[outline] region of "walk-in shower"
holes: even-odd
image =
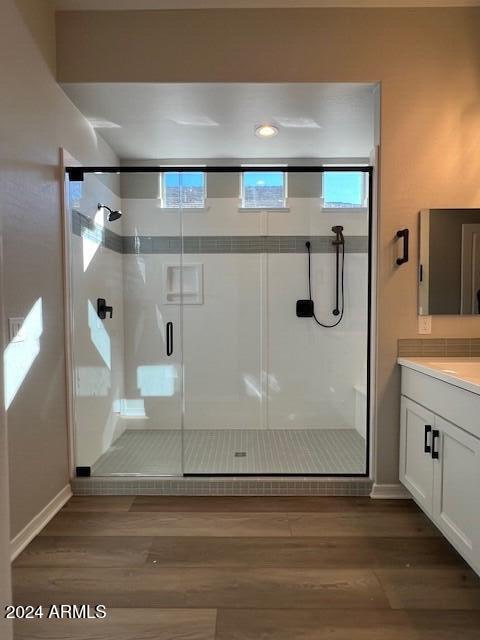
[[[153,166],[73,167],[67,170],[71,224],[71,273],[73,305],[75,464],[78,475],[108,476],[257,475],[368,475],[369,354],[371,211],[372,170],[367,164],[323,166],[316,162],[306,166]]]

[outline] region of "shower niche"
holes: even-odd
[[[172,264],[167,264],[163,265],[163,298],[165,304],[203,304],[203,264],[198,263],[194,264],[184,264],[180,265]]]
[[[184,167],[107,168],[102,175],[86,167],[80,182],[78,169],[70,183],[71,242],[74,331],[72,347],[74,360],[75,466],[90,469],[92,476],[235,476],[240,475],[367,476],[368,470],[370,220],[370,198],[345,206],[326,207],[322,195],[324,167],[275,167],[257,169],[234,166],[217,171],[206,166],[200,188]],[[355,175],[357,183],[371,185],[371,167],[358,165],[331,168],[331,172]],[[315,300],[315,315],[330,328],[317,325],[312,317],[297,317],[296,300]],[[114,310],[112,318],[97,319],[96,299],[103,297]],[[96,208],[99,201],[123,213],[114,222]],[[267,206],[281,199],[279,173],[283,174],[287,207]],[[343,228],[344,244],[339,252],[331,228]],[[238,204],[242,185],[251,204],[247,213]],[[168,185],[167,199],[158,199],[159,184]],[[338,314],[339,296],[344,313]],[[329,181],[336,189],[341,180]],[[161,176],[169,170],[168,182]]]

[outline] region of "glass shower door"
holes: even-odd
[[[162,174],[155,172],[135,173],[123,172],[119,175],[86,173],[83,182],[70,183],[70,206],[72,217],[72,276],[74,307],[75,417],[77,475],[108,476],[178,476],[182,474],[182,331],[181,264],[181,208],[164,206]],[[97,312],[99,299],[104,299],[113,312],[102,319]],[[122,216],[110,222],[107,208],[97,208],[98,202],[122,211]],[[178,176],[170,179],[170,193],[178,192],[180,184]]]
[[[268,236],[271,240],[268,256],[268,325],[266,333],[268,358],[266,374],[270,382],[268,392],[268,428],[279,452],[279,470],[284,473],[322,475],[361,475],[366,473],[367,454],[368,340],[369,228],[368,174],[362,171],[329,171],[321,172],[289,172],[286,178],[288,182],[288,210],[268,212]],[[309,313],[309,300],[313,304],[314,318]]]
[[[254,475],[360,475],[367,473],[368,427],[369,236],[370,211],[367,168],[319,171],[228,168],[223,171],[165,167],[160,171],[124,171],[99,175],[86,171],[83,181],[70,183],[72,279],[74,308],[75,422],[77,475],[109,476]],[[317,321],[308,313],[298,312],[298,300],[302,310],[314,308]],[[99,314],[102,299],[113,313]]]
[[[340,174],[339,170],[284,171],[260,167],[244,170],[206,173],[206,195],[204,206],[183,210],[183,239],[185,286],[183,312],[184,382],[184,473],[195,475],[359,475],[367,473],[369,219],[368,172],[362,168]],[[302,304],[308,310],[313,304],[318,323],[310,313],[302,313]]]
[[[181,183],[179,174],[162,173],[130,174],[122,174],[123,186],[122,193],[125,212],[125,254],[124,258],[125,314],[125,383],[127,402],[131,403],[132,410],[128,423],[128,434],[138,460],[135,464],[135,472],[147,476],[179,476],[183,474],[182,461],[183,436],[182,430],[183,390],[182,359],[182,273],[181,210],[178,199]]]
[[[203,207],[183,208],[183,262],[185,271],[183,316],[184,372],[184,473],[189,474],[222,475],[254,472],[259,449],[255,444],[265,420],[263,398],[265,382],[262,377],[264,355],[262,351],[262,288],[264,284],[264,262],[259,244],[262,231],[262,215],[244,209],[239,198],[240,172],[225,173],[210,171],[205,173]]]

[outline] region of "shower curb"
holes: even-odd
[[[213,495],[220,496],[355,496],[370,496],[373,483],[371,479],[358,477],[352,478],[327,477],[317,478],[279,478],[275,477],[223,478],[128,478],[96,477],[94,478],[76,478],[71,481],[73,495],[78,496],[107,495],[150,495],[205,496]]]

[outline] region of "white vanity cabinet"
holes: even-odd
[[[438,449],[439,459],[433,461],[434,476],[433,481],[433,520],[460,553],[480,571],[480,440],[436,415],[434,424],[439,433]]]
[[[462,417],[470,402],[478,402],[477,412],[470,417],[480,430],[480,395],[476,396],[469,391],[454,386],[454,396],[458,396],[458,409],[452,404],[447,411],[445,401],[451,391],[449,383],[407,368],[402,368],[401,429],[400,452],[400,479],[418,504],[471,566],[480,574],[480,439],[478,429],[473,429],[474,433],[469,432],[469,419],[466,430]],[[430,387],[429,392],[422,395],[423,387]],[[439,413],[444,409],[449,419]],[[452,421],[451,416],[456,414],[457,421]],[[421,402],[425,396],[429,404]],[[462,393],[466,394],[462,402]]]
[[[434,414],[402,395],[401,406],[401,434],[400,457],[400,480],[410,492],[416,501],[428,515],[432,516],[433,512],[433,461],[427,447],[431,447],[431,433],[434,426],[435,418]]]

